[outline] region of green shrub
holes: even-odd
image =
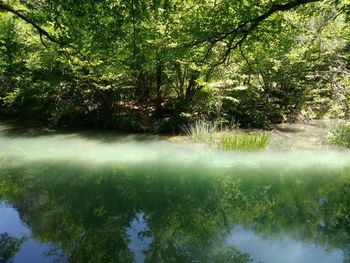
[[[350,123],[344,123],[340,124],[336,124],[331,128],[329,140],[332,143],[336,144],[350,148]]]
[[[141,121],[138,115],[137,114],[130,112],[131,113],[121,114],[117,114],[113,115],[112,119],[105,124],[106,127],[113,127],[119,129],[123,131],[131,131],[138,132],[143,131],[143,126]]]
[[[246,151],[265,149],[269,144],[271,139],[269,134],[264,133],[262,134],[224,134],[220,139],[219,147],[226,150],[248,150]]]

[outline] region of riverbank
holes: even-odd
[[[30,137],[47,136],[53,134],[60,134],[68,136],[74,134],[88,138],[98,139],[106,142],[110,142],[122,140],[150,141],[157,140],[161,140],[168,141],[172,143],[187,144],[196,145],[196,147],[209,147],[218,148],[218,142],[202,140],[198,140],[184,131],[180,134],[164,134],[140,133],[130,133],[113,129],[97,129],[84,127],[76,128],[68,128],[49,125],[42,122],[8,118],[1,119],[0,131],[4,133],[8,133],[12,136],[21,136]],[[304,122],[294,123],[282,123],[269,130],[249,129],[238,129],[222,130],[215,133],[214,137],[220,138],[224,135],[254,135],[265,134],[270,137],[266,150],[316,150],[337,149],[342,148],[329,142],[330,130],[335,124],[344,122],[344,120],[334,119],[328,120],[309,120]]]
[[[331,129],[334,125],[345,122],[344,120],[336,119],[330,119],[326,120],[309,120],[304,122],[294,123],[284,123],[276,125],[273,129],[268,130],[250,129],[238,129],[226,130],[216,133],[215,137],[220,138],[224,134],[248,134],[252,135],[267,134],[270,136],[270,140],[267,150],[315,150],[338,149],[344,148],[331,143],[330,144],[329,138]],[[185,136],[171,136],[165,137],[168,141],[179,143],[187,143],[196,141],[189,135]],[[218,144],[203,141],[199,144],[207,144],[216,147]]]

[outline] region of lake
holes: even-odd
[[[0,125],[0,262],[152,262],[329,262],[350,262],[350,154],[348,150],[329,147],[274,149],[258,152],[246,152],[224,151],[193,143],[175,143],[156,136],[115,134],[109,131],[54,130],[36,125],[24,125],[4,120]]]

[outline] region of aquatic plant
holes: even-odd
[[[213,143],[215,140],[216,135],[215,135],[218,131],[218,125],[212,122],[204,120],[197,120],[197,121],[190,125],[185,127],[183,129],[187,136],[188,136],[194,141],[198,142],[202,142]]]
[[[265,133],[259,134],[241,134],[233,133],[235,134],[230,133],[232,134],[223,134],[220,139],[219,147],[226,150],[249,150],[247,151],[254,150],[264,149],[269,145],[271,138],[270,134]]]
[[[331,127],[330,132],[329,141],[332,143],[336,144],[350,148],[350,122],[346,123],[341,123],[335,124]]]
[[[268,148],[274,151],[287,151],[291,150],[295,142],[294,140],[285,138],[273,138],[273,136],[270,142]]]
[[[191,125],[186,127],[183,129],[187,136],[188,136],[194,141],[199,142],[203,142],[216,145],[221,149],[230,150],[254,150],[265,149],[269,145],[270,141],[270,134],[265,133],[259,134],[257,133],[253,134],[241,133],[237,130],[233,130],[229,128],[224,128],[219,125],[215,123],[203,120],[198,120]]]

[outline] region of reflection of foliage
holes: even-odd
[[[128,246],[127,230],[137,213],[142,211],[148,224],[149,230],[146,235],[152,237],[153,242],[145,252],[146,262],[248,262],[252,259],[235,248],[226,248],[225,239],[235,225],[239,224],[251,228],[259,235],[266,238],[277,238],[281,233],[286,234],[295,239],[324,246],[330,250],[338,248],[347,253],[350,242],[349,233],[350,194],[346,181],[349,174],[349,169],[343,172],[322,168],[286,170],[264,167],[236,167],[234,171],[230,168],[213,169],[201,163],[180,167],[175,163],[170,162],[141,164],[126,168],[118,165],[102,166],[73,163],[49,162],[11,165],[9,162],[0,169],[0,195],[15,205],[19,211],[23,220],[32,228],[34,236],[40,240],[52,242],[62,248],[69,256],[69,260],[75,262],[133,262],[133,255]]]
[[[14,237],[12,237],[7,233],[1,233],[0,236],[0,262],[4,262],[5,263],[9,262],[13,262],[13,258],[15,254],[19,251],[20,246],[23,242],[23,239],[18,239]]]
[[[227,263],[231,262],[242,263],[251,262],[252,260],[249,255],[250,254],[244,253],[243,253],[234,248],[230,248],[220,247],[216,249],[215,249],[212,257],[207,259],[205,259],[200,262],[210,262]]]

